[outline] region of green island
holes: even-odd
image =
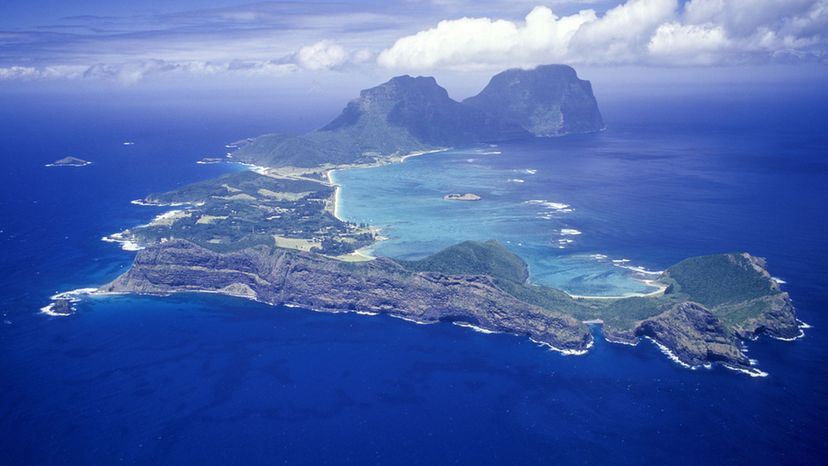
[[[654,341],[673,361],[692,368],[717,364],[755,376],[764,375],[745,354],[743,342],[764,335],[779,339],[796,339],[802,332],[789,297],[767,271],[765,260],[741,252],[690,258],[673,265],[651,283],[659,290],[646,295],[614,298],[581,297],[531,282],[526,263],[498,241],[463,242],[415,262],[370,256],[365,249],[380,238],[375,227],[350,223],[337,217],[338,189],[329,176],[332,170],[400,162],[413,155],[452,146],[495,142],[516,137],[532,137],[596,131],[604,128],[588,81],[581,81],[569,66],[551,65],[530,70],[511,70],[495,77],[480,96],[456,103],[432,78],[399,77],[364,92],[326,127],[302,136],[267,135],[234,143],[230,160],[247,164],[252,168],[143,198],[137,204],[176,207],[151,221],[105,238],[138,251],[131,268],[112,282],[86,294],[134,293],[163,295],[182,292],[207,292],[323,311],[383,314],[423,323],[452,322],[490,332],[522,335],[565,354],[583,354],[594,344],[590,325],[600,325],[606,341],[634,345],[644,338]],[[68,314],[66,297],[59,295],[54,307]]]

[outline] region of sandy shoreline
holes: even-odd
[[[340,196],[341,186],[335,182],[334,171],[335,173],[336,169],[332,169],[325,172],[326,177],[328,181],[328,184],[334,188],[333,203],[331,210],[334,217],[341,221],[344,221],[339,215]]]
[[[324,172],[328,185],[334,188],[333,200],[330,209],[332,215],[340,221],[347,222],[340,214],[341,196],[341,185],[336,182],[335,175],[335,171],[362,168],[374,168],[395,163],[402,163],[411,158],[434,153],[443,152],[449,150],[448,148],[412,152],[401,156],[391,156],[370,164],[347,165],[326,169]],[[372,246],[360,249],[344,256],[337,257],[341,260],[352,261],[364,261],[377,259],[376,257],[368,252]],[[382,230],[378,227],[372,226],[371,228],[379,234]],[[382,241],[381,237],[376,241]]]
[[[362,168],[374,168],[390,164],[398,163],[402,163],[411,158],[429,154],[443,152],[451,149],[448,148],[441,148],[439,149],[416,151],[400,156],[390,156],[372,163],[362,164],[347,165],[326,169],[324,172],[330,186],[334,187],[335,191],[332,209],[332,213],[338,220],[346,221],[339,216],[340,198],[340,193],[341,187],[336,181],[334,171]]]
[[[650,297],[661,296],[667,290],[668,286],[656,280],[637,280],[649,286],[657,287],[657,289],[651,292],[645,293],[627,293],[623,295],[613,296],[600,296],[578,295],[567,293],[571,298],[578,299],[603,300],[611,300],[628,298],[633,297]]]
[[[325,184],[334,188],[334,192],[331,202],[325,207],[334,217],[341,221],[348,222],[340,216],[341,196],[341,187],[336,181],[334,171],[361,168],[372,168],[394,163],[401,163],[410,158],[450,150],[446,148],[437,149],[412,152],[401,156],[397,155],[389,156],[370,163],[310,168],[289,167],[275,168],[270,168],[242,162],[235,162],[258,174],[275,178],[281,178],[308,181]],[[144,248],[129,236],[129,229],[102,237],[105,242],[119,243],[124,251],[137,251]],[[156,216],[149,224],[139,226],[149,226],[174,222],[181,216],[185,216],[188,212],[186,208],[166,211]],[[377,259],[370,253],[372,245],[347,254],[332,258],[348,262],[361,262]],[[160,203],[148,202],[143,199],[130,201],[135,205],[159,207],[185,207],[201,205],[199,203]],[[377,236],[376,242],[385,239],[380,236],[381,230],[377,227],[369,227]],[[310,175],[323,176],[318,178]]]

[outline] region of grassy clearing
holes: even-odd
[[[320,247],[320,242],[313,240],[298,238],[290,238],[278,235],[274,235],[274,238],[276,246],[281,248],[292,249],[307,252]]]

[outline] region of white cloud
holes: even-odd
[[[347,62],[349,58],[349,53],[341,46],[330,41],[321,41],[311,45],[303,47],[296,53],[296,61],[298,65],[305,69],[314,71],[323,70],[330,70],[341,66]]]
[[[354,63],[359,64],[365,63],[369,61],[374,57],[374,53],[370,50],[366,49],[362,49],[353,53],[350,60]]]
[[[10,80],[14,79],[19,80],[45,79],[62,78],[76,78],[81,77],[87,68],[83,66],[60,65],[48,66],[42,68],[26,66],[18,66],[0,67],[0,80]]]
[[[39,68],[14,66],[8,67],[0,67],[0,80],[67,79],[98,79],[118,82],[127,86],[153,76],[205,76],[223,74],[229,74],[241,76],[282,76],[296,72],[300,69],[296,64],[270,61],[258,62],[252,61],[214,62],[196,61],[139,60],[127,62],[108,64],[100,63],[89,66],[75,65],[62,65]]]
[[[588,57],[587,61],[612,63],[634,61],[640,54],[643,47],[660,25],[673,18],[678,7],[677,0],[630,0],[625,3],[609,10],[602,16],[598,17],[579,28],[570,44],[571,55],[578,55]]]
[[[722,28],[711,24],[699,25],[684,25],[672,22],[660,26],[650,40],[647,46],[650,55],[657,58],[663,59],[665,63],[693,64],[700,65],[715,63],[720,52],[731,46],[730,42]]]
[[[532,6],[532,0],[433,0],[415,8],[398,8],[384,4],[376,11],[352,11],[345,3],[325,13],[300,3],[264,3],[235,8],[207,10],[162,16],[84,19],[67,30],[16,32],[0,31],[0,80],[69,79],[107,79],[129,84],[151,77],[187,75],[196,76],[240,75],[281,76],[292,73],[364,69],[370,73],[375,66],[397,70],[496,70],[550,63],[617,65],[636,64],[676,66],[785,62],[828,62],[828,0],[535,0],[582,10],[562,16],[549,6]],[[441,21],[437,19],[459,12],[476,15]],[[516,11],[529,12],[521,19],[515,19]],[[400,38],[400,30],[416,31]]]
[[[774,61],[781,55],[803,59],[824,60],[828,39],[828,0],[692,0],[683,6],[676,0],[629,0],[601,14],[589,8],[568,16],[558,17],[549,7],[537,6],[521,22],[483,17],[441,21],[437,26],[399,39],[379,54],[377,61],[381,67],[420,70],[436,68],[461,69],[498,68],[556,62],[564,63],[690,65]]]
[[[393,68],[425,69],[438,67],[453,68],[472,68],[509,62],[528,65],[536,61],[536,57],[543,56],[552,59],[563,58],[566,52],[566,45],[583,24],[594,21],[596,16],[592,10],[585,10],[575,15],[559,18],[548,7],[538,6],[529,13],[522,24],[504,20],[495,20],[488,18],[465,18],[442,21],[435,27],[400,39],[390,48],[382,51],[378,57],[378,63],[382,66]]]
[[[14,66],[8,67],[0,67],[0,79],[29,79],[34,78],[39,76],[39,72],[36,68],[32,67]]]
[[[351,53],[343,47],[328,41],[321,41],[312,45],[303,47],[293,54],[274,60],[246,60],[152,59],[137,58],[131,60],[112,63],[97,63],[90,65],[66,65],[41,67],[21,66],[0,67],[0,80],[65,79],[97,79],[114,81],[127,85],[131,85],[150,77],[183,75],[194,76],[226,75],[249,76],[267,76],[274,77],[283,76],[303,70],[312,71],[331,70],[349,63],[365,63],[373,58],[373,53],[367,50],[361,50]]]
[[[764,27],[779,29],[786,20],[806,12],[813,7],[821,4],[825,8],[825,1],[803,0],[690,0],[684,10],[684,18],[686,23],[693,24],[713,23],[721,26],[733,35],[748,36],[759,28]]]
[[[243,76],[283,76],[298,71],[300,67],[291,63],[278,63],[270,61],[259,62],[252,61],[219,62],[187,61],[145,60],[146,61],[129,62],[111,65],[98,64],[87,68],[83,74],[83,78],[92,78],[114,80],[127,85],[136,83],[148,77],[181,75],[192,76],[206,76],[222,74],[229,74]]]

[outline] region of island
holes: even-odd
[[[75,310],[75,309],[71,300],[66,298],[60,297],[55,297],[50,304],[41,309],[42,312],[49,315],[58,316],[67,316],[72,314]]]
[[[73,156],[69,156],[45,165],[47,167],[81,167],[86,166],[92,164],[92,162],[85,160]]]
[[[442,197],[444,200],[465,201],[477,201],[482,200],[480,196],[476,194],[470,193],[461,194],[457,193],[451,193],[453,194],[448,194]]]
[[[528,70],[513,70],[498,74],[478,97],[460,103],[452,100],[433,78],[401,76],[362,92],[329,125],[300,136],[266,135],[228,144],[234,161],[246,164],[250,169],[140,198],[135,204],[175,207],[145,224],[105,237],[137,252],[131,267],[113,281],[83,294],[123,294],[217,293],[277,305],[293,306],[323,311],[384,314],[420,323],[450,322],[491,332],[516,334],[565,354],[585,354],[593,344],[591,325],[599,326],[606,341],[635,346],[643,339],[651,340],[674,361],[688,368],[721,366],[755,376],[765,375],[745,353],[744,342],[763,335],[787,341],[803,335],[789,296],[769,274],[765,260],[741,251],[686,259],[670,267],[650,283],[657,291],[633,297],[581,297],[531,282],[526,262],[498,241],[465,241],[414,262],[371,255],[370,246],[380,238],[376,227],[346,221],[337,215],[339,189],[331,173],[338,168],[378,166],[459,144],[485,144],[517,138],[545,137],[600,130],[604,127],[589,82],[580,80],[569,66],[549,66]],[[470,193],[445,195],[446,200],[475,201],[481,197]],[[53,303],[52,308],[64,312],[67,303]]]

